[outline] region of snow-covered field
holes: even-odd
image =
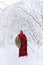
[[[39,1],[35,2],[36,1],[32,2],[28,1],[30,2],[25,1],[25,3],[24,0],[23,1],[23,2],[18,2],[14,4],[14,3],[11,5],[7,7],[7,6],[1,9],[0,12],[0,65],[43,65],[43,5],[42,7],[43,3],[37,2]],[[19,57],[21,58],[18,57],[19,51],[20,50],[16,47],[15,43],[15,39],[16,35],[20,32],[21,28],[23,30],[27,37],[28,43],[27,41],[28,45],[27,47],[28,49],[28,56],[26,57]]]

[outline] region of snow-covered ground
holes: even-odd
[[[23,3],[22,1],[15,3],[13,3],[13,4],[9,6],[10,5],[3,7],[5,8],[1,8],[0,13],[0,65],[43,65],[43,14],[42,16],[43,12],[43,6],[41,5],[43,5],[41,1],[37,2],[39,1],[36,2],[35,0],[34,1],[30,1],[28,2],[25,0],[26,1],[23,0]],[[27,37],[28,43],[27,41],[28,45],[27,47],[28,49],[28,56],[27,57],[23,57],[19,58],[18,56],[19,52],[19,50],[16,46],[15,43],[15,39],[16,35],[20,32],[21,28],[23,30]]]

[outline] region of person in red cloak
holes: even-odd
[[[24,34],[22,30],[21,30],[19,34],[18,35],[21,41],[21,45],[19,49],[19,57],[23,56],[27,56],[27,38],[25,34]]]

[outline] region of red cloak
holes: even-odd
[[[17,35],[20,37],[21,43],[21,47],[19,49],[19,57],[23,56],[27,56],[27,39],[25,35],[26,34],[21,33]]]

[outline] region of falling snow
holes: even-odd
[[[37,1],[35,1],[35,0],[30,2],[29,0],[29,2],[25,1],[24,3],[24,0],[23,1],[22,3],[22,1],[15,3],[11,4],[10,6],[2,2],[0,2],[1,4],[0,5],[3,7],[0,7],[0,65],[43,65],[43,2],[39,1],[41,2]],[[27,49],[28,47],[28,57],[23,57],[19,58],[18,55],[19,51],[17,50],[20,50],[16,47],[15,42],[15,38],[17,34],[18,34],[21,29],[23,30],[26,35],[28,40],[27,45],[28,43]]]

